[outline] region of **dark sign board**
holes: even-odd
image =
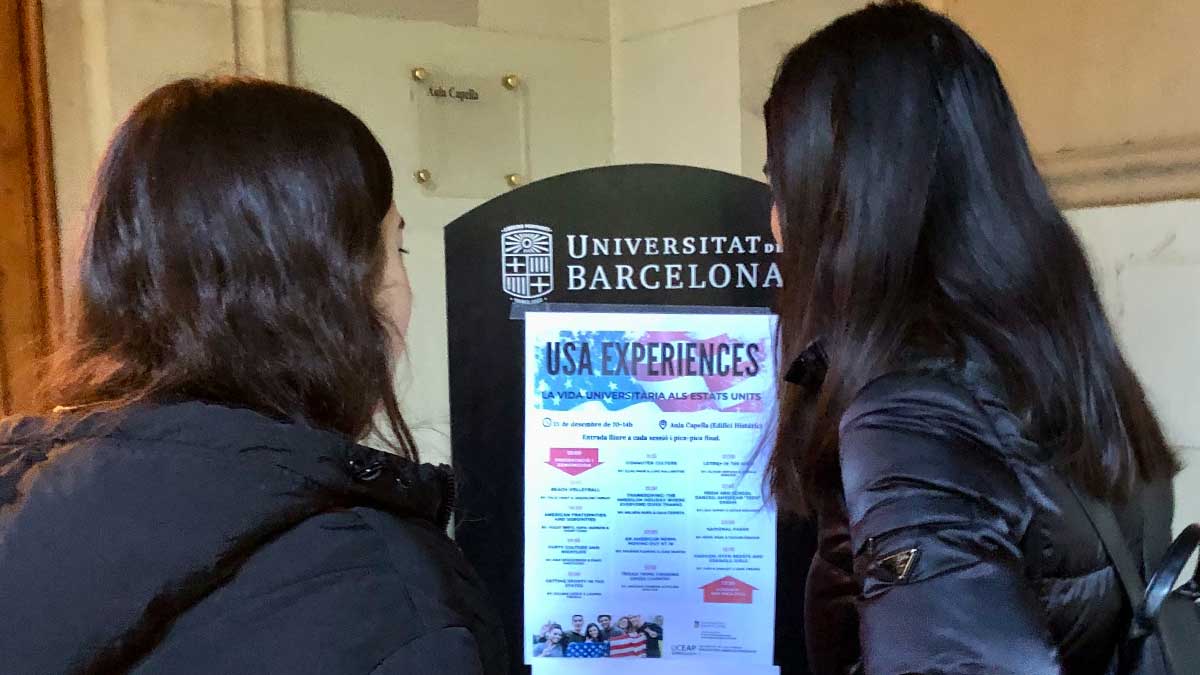
[[[739,307],[770,307],[781,280],[769,226],[770,195],[765,184],[717,171],[670,165],[633,165],[589,169],[539,181],[489,201],[449,224],[445,231],[452,450],[461,481],[459,503],[464,516],[455,537],[486,582],[508,627],[514,673],[522,672],[523,392],[523,310],[539,303]],[[776,625],[776,661],[788,675],[805,674],[802,612],[803,583],[814,546],[811,529],[801,523],[780,525]]]

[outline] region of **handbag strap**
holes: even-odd
[[[1130,606],[1133,618],[1130,629],[1130,639],[1137,639],[1143,637],[1153,631],[1154,627],[1146,622],[1142,611],[1145,594],[1145,584],[1139,572],[1130,546],[1120,528],[1114,512],[1108,504],[1082,492],[1070,481],[1053,471],[1054,476],[1066,486],[1076,498],[1086,514],[1101,542],[1109,559],[1112,563]]]

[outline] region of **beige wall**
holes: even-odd
[[[613,42],[614,158],[617,163],[675,163],[738,172],[740,163],[740,134],[724,132],[738,128],[740,116],[736,94],[738,82],[737,14],[726,14]]]
[[[523,11],[504,14],[480,5],[480,24],[493,16],[498,26],[456,26],[384,16],[293,9],[291,27],[294,82],[326,93],[359,114],[377,134],[391,158],[397,178],[396,202],[408,225],[406,232],[407,263],[415,297],[413,318],[407,346],[407,365],[399,375],[405,393],[405,411],[427,460],[449,461],[449,405],[443,239],[442,227],[484,200],[434,197],[412,180],[417,154],[416,104],[410,97],[409,71],[418,65],[460,75],[501,76],[507,72],[519,73],[528,90],[528,142],[532,180],[608,162],[611,149],[611,115],[608,24],[607,4],[574,0],[576,11],[538,15],[528,0],[512,6]]]
[[[652,3],[635,0],[612,0],[612,37],[614,144],[615,163],[669,162],[703,167],[761,178],[761,173],[748,172],[745,153],[762,144],[760,124],[755,124],[751,100],[742,94],[746,71],[761,65],[766,74],[753,80],[765,91],[779,57],[788,46],[821,24],[819,20],[798,23],[781,30],[764,44],[742,39],[745,15],[760,16],[776,7],[803,12],[805,6],[823,7],[831,2],[766,2],[762,0],[662,0]],[[823,15],[820,7],[812,13]]]
[[[1200,25],[1200,3],[1175,0],[1054,0],[946,0],[946,8],[993,54],[1005,76],[1044,174],[1049,178],[1061,203],[1077,206],[1200,197],[1200,118],[1194,112],[1200,104],[1200,61],[1195,58],[1195,28]]]
[[[294,11],[318,10],[367,17],[385,18],[477,28],[485,31],[606,42],[609,32],[609,13],[608,0],[449,0],[290,0],[288,7]]]
[[[670,162],[713,168],[760,179],[766,153],[761,108],[779,61],[788,49],[834,18],[864,6],[867,0],[661,0],[651,3],[634,0],[612,0],[612,43],[614,122],[614,158],[617,163]]]
[[[115,124],[133,104],[158,85],[188,75],[242,72],[274,77],[287,76],[282,0],[44,0],[44,21],[56,181],[66,291],[71,292],[82,241],[81,224],[93,173]]]
[[[1177,485],[1177,522],[1200,522],[1200,417],[1197,413],[1200,400],[1200,199],[1150,204],[1070,210],[1067,214],[1089,248],[1111,319],[1116,326],[1128,359],[1138,372],[1164,424],[1170,441],[1178,448],[1188,466]]]

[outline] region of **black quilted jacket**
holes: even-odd
[[[503,673],[506,662],[501,628],[474,573],[445,534],[454,488],[447,469],[414,464],[361,447],[338,435],[272,420],[248,411],[191,402],[88,417],[51,426],[41,419],[13,419],[0,425],[0,671],[11,675],[74,672],[196,673]]]
[[[1018,421],[986,386],[967,384],[942,372],[888,375],[865,388],[841,421],[840,452],[844,496],[831,494],[820,514],[819,552],[811,568],[807,588],[806,627],[810,666],[815,675],[861,672],[871,675],[929,674],[1104,675],[1114,669],[1116,646],[1129,627],[1129,609],[1114,571],[1084,511],[1066,484],[1054,478],[1048,453],[1022,437]],[[1137,550],[1144,532],[1140,509],[1127,505],[1116,508],[1125,536]],[[1170,522],[1152,522],[1145,527],[1163,528],[1161,539],[1167,539]]]

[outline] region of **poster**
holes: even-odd
[[[532,665],[550,658],[587,659],[643,658],[693,662],[734,661],[747,666],[773,663],[776,526],[774,511],[763,501],[764,431],[774,400],[773,316],[765,313],[695,307],[690,311],[603,312],[531,311],[525,314],[525,658]]]

